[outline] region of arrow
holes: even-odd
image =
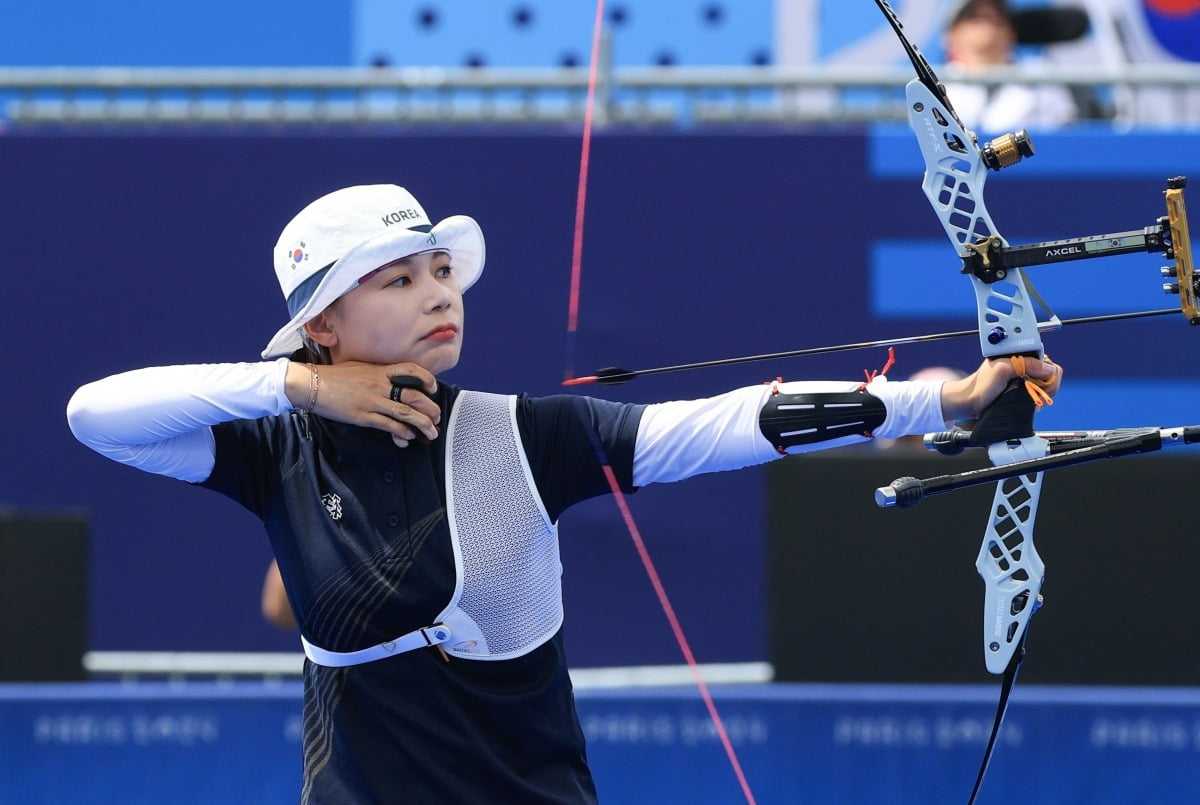
[[[563,385],[572,386],[589,384],[614,385],[622,384],[640,376],[761,361],[920,343],[979,335],[978,329],[939,333],[877,340],[713,360],[638,370],[631,370],[614,367],[601,369],[594,375],[563,380]],[[1039,323],[1038,328],[1040,333],[1054,332],[1064,326],[1178,314],[1178,308],[1102,315]]]

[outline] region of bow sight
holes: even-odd
[[[1187,177],[1180,176],[1167,179],[1166,199],[1167,215],[1160,217],[1154,225],[1138,230],[1013,246],[1005,245],[997,235],[991,235],[965,245],[971,252],[963,258],[963,273],[972,274],[987,284],[1005,279],[1008,269],[1142,252],[1161,253],[1175,265],[1161,267],[1164,293],[1180,295],[1181,311],[1191,325],[1200,325],[1200,308],[1196,302],[1200,291],[1200,278],[1195,274],[1183,191],[1187,183]],[[996,171],[1012,166],[1036,153],[1027,130],[1002,135],[979,147],[980,159],[987,168]],[[965,147],[957,137],[947,136],[947,145],[955,152],[965,152]],[[994,331],[987,336],[990,343],[999,343],[1007,335]],[[930,84],[943,94],[944,87],[933,78]],[[934,117],[944,124],[945,118],[934,108]],[[920,74],[922,65],[914,58]],[[919,103],[915,111],[923,111]]]
[[[1200,307],[1196,304],[1200,291],[1200,278],[1195,273],[1184,196],[1187,178],[1180,176],[1168,179],[1165,192],[1167,215],[1158,218],[1156,223],[1143,229],[1020,245],[1006,245],[995,234],[966,245],[970,253],[963,258],[963,273],[973,275],[985,283],[992,283],[1005,279],[1010,269],[1144,252],[1162,254],[1175,265],[1161,267],[1161,275],[1168,280],[1163,285],[1164,292],[1181,296],[1180,310],[1191,325],[1200,325]],[[996,344],[1007,336],[1003,332],[989,333],[989,341]]]

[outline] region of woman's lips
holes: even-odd
[[[436,328],[429,332],[422,340],[443,341],[453,340],[457,336],[458,328],[453,325],[444,325]]]

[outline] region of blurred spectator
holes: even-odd
[[[947,81],[947,92],[964,125],[979,132],[1000,133],[1026,128],[1053,128],[1072,122],[1078,117],[1078,108],[1068,87],[1052,84],[1025,85],[1015,84],[991,85]],[[1012,14],[1004,0],[967,0],[955,12],[945,34],[947,64],[958,69],[960,74],[985,74],[989,69],[1014,64],[1017,39]]]

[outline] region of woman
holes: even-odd
[[[945,420],[976,415],[1015,374],[1005,361],[986,362],[975,374],[956,382],[791,383],[745,388],[706,400],[637,405],[564,395],[538,399],[478,393],[438,383],[437,376],[457,364],[464,335],[462,293],[478,279],[484,264],[484,240],[476,221],[459,215],[432,225],[415,198],[397,185],[347,187],[313,201],[286,226],[275,249],[275,269],[292,317],[270,342],[262,363],[156,367],[117,375],[80,388],[67,407],[71,429],[87,446],[124,463],[208,487],[237,500],[264,520],[306,652],[303,802],[592,802],[596,799],[563,652],[557,519],[571,505],[609,490],[601,463],[610,465],[623,490],[762,462],[805,449],[941,429]],[[1029,373],[1055,392],[1060,370],[1050,364],[1030,360]]]

